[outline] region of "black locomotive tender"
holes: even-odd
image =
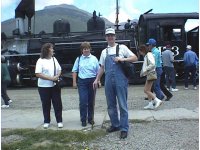
[[[46,42],[50,42],[54,44],[55,55],[62,67],[62,74],[64,78],[64,85],[72,85],[71,69],[75,60],[80,54],[80,44],[84,41],[88,41],[91,43],[92,51],[91,53],[95,55],[99,59],[101,52],[107,45],[104,33],[106,27],[103,19],[98,16],[97,17],[95,11],[92,18],[87,21],[87,32],[70,32],[70,23],[65,19],[56,20],[53,25],[53,33],[49,34],[42,32],[38,34],[31,34],[31,19],[34,15],[35,12],[34,7],[34,0],[22,0],[19,4],[15,11],[15,16],[17,24],[17,28],[13,32],[13,37],[7,37],[3,32],[1,37],[2,47],[1,54],[6,57],[12,80],[12,85],[36,85],[37,78],[35,76],[35,64],[40,55],[41,46]],[[136,84],[144,82],[144,79],[139,77],[142,64],[142,59],[138,53],[138,48],[140,44],[145,44],[148,38],[156,38],[158,48],[162,51],[167,41],[172,44],[176,60],[175,65],[178,77],[182,79],[183,71],[183,55],[187,44],[190,44],[198,54],[199,50],[199,26],[187,32],[185,30],[185,24],[188,19],[199,19],[199,13],[178,13],[156,14],[150,13],[151,10],[141,15],[137,24],[131,24],[129,19],[125,25],[123,30],[118,30],[119,24],[116,25],[116,31],[117,43],[122,43],[126,45],[139,57],[139,61],[135,63],[136,75],[128,81],[132,84]],[[24,34],[23,27],[23,20],[27,15],[28,19],[28,30],[26,34]]]

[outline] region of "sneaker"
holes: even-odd
[[[58,123],[58,128],[63,128],[63,123],[61,122]]]
[[[171,88],[170,91],[175,92],[179,90],[175,88]]]
[[[82,127],[86,127],[87,124],[84,120],[82,123]]]
[[[153,110],[155,108],[153,104],[153,102],[149,102],[149,104],[148,105],[144,107],[144,109],[148,109]]]
[[[9,104],[13,102],[14,101],[10,100],[8,102]]]
[[[113,132],[121,130],[119,129],[121,128],[117,127],[110,126],[107,130],[106,128],[106,132],[110,133]]]
[[[173,96],[174,95],[172,95],[168,96],[165,100],[165,101],[169,101]]]
[[[123,139],[127,138],[128,133],[125,131],[121,131],[120,135],[120,139]]]
[[[185,90],[188,90],[188,87],[184,87]]]
[[[192,89],[197,90],[197,87],[196,86]]]
[[[154,102],[155,100],[155,108],[159,107],[162,103],[162,101],[160,99],[156,98],[155,98]]]
[[[48,123],[44,123],[43,128],[47,129],[47,127],[48,129],[50,124]]]
[[[2,105],[1,108],[9,108],[9,105]]]

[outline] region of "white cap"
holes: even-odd
[[[115,34],[115,29],[111,28],[107,28],[109,29],[106,29],[105,33],[106,35],[109,34]]]
[[[187,45],[187,47],[186,48],[191,50],[192,49],[191,45]]]

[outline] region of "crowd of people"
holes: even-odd
[[[127,138],[129,129],[127,100],[128,94],[128,80],[121,67],[121,62],[127,61],[128,62],[136,62],[138,59],[136,55],[125,45],[116,43],[116,38],[115,31],[112,27],[105,30],[105,36],[108,46],[102,50],[99,61],[95,56],[90,53],[92,48],[89,42],[82,42],[80,48],[80,56],[75,61],[72,69],[73,87],[78,89],[79,98],[80,120],[83,127],[87,126],[87,123],[94,125],[94,107],[96,90],[100,84],[101,77],[105,72],[105,84],[104,82],[108,114],[110,118],[111,126],[105,130],[109,133],[119,131],[120,131],[120,138]],[[147,43],[139,47],[139,54],[144,57],[143,65],[141,69],[140,76],[142,77],[146,76],[146,81],[144,87],[144,93],[147,95],[148,105],[143,108],[153,110],[157,108],[165,101],[169,101],[173,96],[172,92],[177,92],[175,76],[177,75],[174,66],[174,55],[171,44],[167,43],[162,53],[156,46],[156,39],[150,38]],[[58,128],[63,128],[62,109],[61,89],[56,82],[61,74],[61,67],[58,61],[53,55],[54,51],[52,43],[46,43],[42,46],[40,58],[37,61],[35,71],[36,77],[38,77],[38,90],[41,101],[43,113],[44,121],[43,127],[46,129],[50,126],[51,118],[50,116],[51,104],[53,105]],[[198,58],[195,52],[192,51],[192,47],[188,44],[187,51],[184,55],[185,89],[189,89],[188,77],[190,72],[194,91],[197,89],[196,76],[195,75],[198,63]],[[1,94],[5,104],[0,107],[5,108],[9,108],[9,104],[13,101],[7,96],[7,87],[11,81],[5,59],[2,55],[1,60],[1,86],[2,84]],[[119,44],[119,55],[116,57],[116,48]]]

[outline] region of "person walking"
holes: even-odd
[[[1,56],[1,96],[4,101],[4,105],[1,106],[1,108],[9,108],[10,105],[8,104],[12,103],[12,101],[9,97],[7,93],[7,86],[10,84],[11,80],[10,76],[6,62],[6,60],[4,56]]]
[[[160,81],[161,75],[163,71],[162,68],[162,64],[161,53],[158,49],[157,47],[156,49],[156,40],[152,38],[150,38],[146,44],[148,47],[149,51],[151,51],[155,59],[155,63],[156,67],[157,78],[154,82],[153,84],[153,88],[157,98],[161,100],[165,99],[164,98],[164,95],[160,87]]]
[[[120,56],[116,57],[116,46],[119,44],[115,43],[115,39],[116,41],[115,30],[112,28],[108,28],[105,32],[105,37],[108,44],[107,48],[104,49],[101,54],[99,62],[101,67],[100,68],[97,76],[93,84],[94,88],[97,88],[98,81],[99,81],[104,72],[105,72],[105,93],[107,102],[107,106],[109,117],[110,117],[111,125],[106,131],[110,133],[111,132],[113,132],[121,130],[120,134],[120,138],[125,139],[123,138],[127,138],[129,126],[128,121],[128,113],[127,100],[128,90],[127,92],[128,84],[128,80],[121,68],[120,63],[121,62],[125,61],[132,62],[137,61],[137,57],[133,52],[128,49],[128,47],[122,44],[119,45],[119,55]],[[118,103],[120,114],[118,118],[117,101]]]
[[[61,74],[61,68],[57,60],[53,55],[54,50],[53,48],[53,44],[51,43],[46,43],[42,46],[41,50],[41,54],[40,58],[37,61],[35,71],[36,77],[38,77],[38,89],[40,97],[42,104],[43,114],[44,118],[44,122],[43,126],[46,130],[50,125],[50,118],[51,102],[53,105],[58,128],[62,128],[63,127],[62,118],[62,107],[61,92],[61,88],[55,84]]]
[[[160,82],[160,87],[162,91],[166,97],[165,101],[169,101],[173,96],[173,95],[165,86],[165,73],[163,70],[163,74],[162,72]],[[153,85],[151,88],[151,92],[153,93]],[[148,97],[145,97],[144,100],[149,100]]]
[[[197,88],[196,79],[196,75],[197,65],[198,61],[199,61],[197,56],[195,52],[191,50],[193,49],[192,48],[191,45],[187,45],[186,50],[186,52],[184,54],[184,59],[183,57],[184,63],[185,82],[184,80],[185,87],[186,91],[188,88],[188,81],[189,73],[191,73],[191,77],[193,86],[193,89],[196,90]]]
[[[99,69],[99,65],[98,60],[95,56],[91,54],[91,47],[89,42],[83,42],[80,47],[82,55],[76,59],[74,65],[72,69],[73,85],[74,88],[76,88],[78,83],[79,101],[80,113],[80,119],[82,123],[83,128],[84,127],[87,125],[87,120],[89,124],[93,125],[94,123],[93,117],[94,113],[94,105],[95,89],[93,89],[93,83],[97,75]],[[78,77],[78,82],[77,81],[77,75]]]
[[[171,48],[172,48],[170,44],[167,44],[165,47],[164,51],[162,53],[162,58],[163,66],[166,77],[166,83],[167,87],[170,91],[175,92],[179,90],[177,89],[176,88],[175,72],[175,71],[173,63],[174,61],[173,51],[172,53]]]
[[[165,77],[165,71],[163,71],[163,73],[161,75],[160,83],[160,87],[162,91],[166,97],[165,101],[169,101],[173,96],[173,95],[165,86],[165,80],[166,82]]]
[[[156,69],[155,63],[155,59],[151,51],[148,50],[145,45],[141,45],[139,49],[139,53],[144,56],[144,60],[142,68],[140,75],[141,77],[146,76],[148,77],[149,74],[153,72],[156,72],[155,67]],[[147,77],[144,88],[144,94],[145,92],[147,96],[149,101],[148,105],[143,108],[146,109],[153,109],[159,107],[162,103],[162,101],[155,96],[154,95],[151,91],[151,90],[154,80],[149,80]],[[155,103],[155,107],[154,105]]]

